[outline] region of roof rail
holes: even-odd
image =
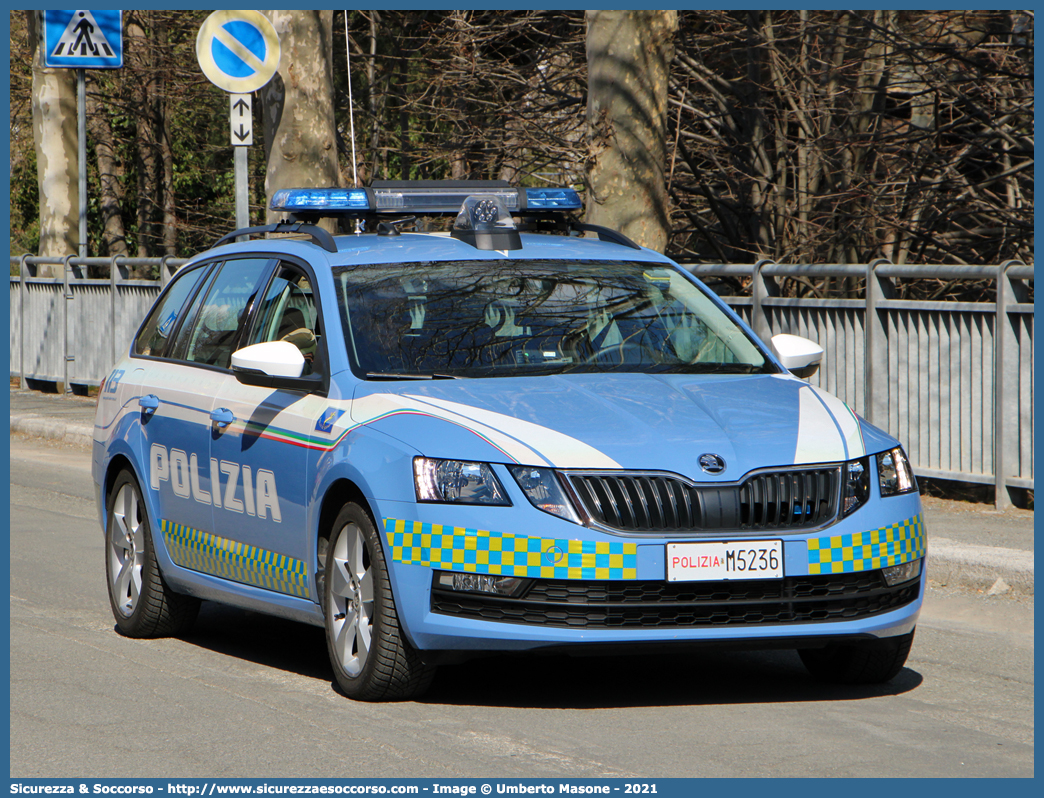
[[[641,247],[623,234],[617,231],[598,225],[583,223],[576,221],[570,221],[570,230],[574,230],[578,232],[593,232],[597,234],[599,240],[605,240],[635,249],[641,249]]]
[[[320,227],[302,222],[282,222],[261,226],[245,228],[231,232],[220,238],[212,247],[216,247],[244,236],[258,235],[272,233],[301,234],[310,236],[317,245],[329,252],[336,253],[337,249],[336,243],[330,233]]]

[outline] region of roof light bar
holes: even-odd
[[[295,188],[279,190],[272,195],[271,210],[304,215],[330,216],[337,215],[397,214],[410,213],[421,215],[458,214],[468,197],[495,200],[508,214],[519,215],[581,210],[582,206],[578,193],[573,188],[516,188],[503,181],[376,181],[368,188]]]

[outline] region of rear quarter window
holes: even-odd
[[[193,294],[207,268],[201,267],[177,275],[165,294],[153,308],[139,332],[134,345],[133,353],[137,355],[161,357],[166,353],[170,337],[176,326],[178,318],[186,302]]]

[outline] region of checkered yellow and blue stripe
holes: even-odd
[[[926,549],[926,538],[921,518],[917,515],[900,523],[870,531],[834,536],[812,538],[807,541],[809,574],[844,573],[878,569],[907,562],[924,556]]]
[[[161,529],[171,558],[178,566],[282,593],[304,598],[310,598],[306,564],[300,560],[168,521],[162,520]]]
[[[588,580],[637,580],[637,545],[633,543],[555,539],[392,519],[386,519],[384,524],[394,562],[421,565],[437,569],[519,577]]]

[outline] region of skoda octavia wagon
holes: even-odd
[[[917,485],[899,441],[859,418],[843,402],[807,382],[823,352],[809,340],[783,335],[764,343],[706,287],[669,259],[614,232],[575,221],[581,200],[571,189],[516,189],[501,183],[377,183],[365,189],[281,190],[271,203],[288,221],[234,232],[184,266],[165,289],[99,393],[93,452],[109,597],[119,631],[134,638],[186,632],[204,599],[324,627],[337,684],[352,698],[372,700],[414,697],[429,685],[437,665],[479,653],[537,650],[648,650],[706,645],[796,649],[813,676],[841,682],[880,682],[896,676],[909,653],[924,589],[926,540]],[[455,215],[450,233],[409,231],[414,216]],[[355,232],[334,236],[316,224],[324,216]]]

